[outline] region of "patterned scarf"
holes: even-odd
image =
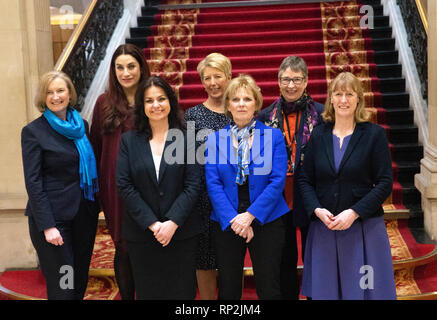
[[[255,127],[256,121],[253,119],[249,124],[249,125],[241,129],[239,129],[235,123],[231,123],[231,127],[230,128],[231,132],[238,142],[237,159],[237,169],[236,184],[243,185],[246,180],[246,176],[249,175],[250,148],[249,140],[253,135],[255,131]]]
[[[86,199],[95,201],[94,196],[98,189],[96,162],[93,150],[85,132],[85,125],[79,113],[75,110],[69,107],[67,113],[67,120],[63,121],[47,108],[43,114],[53,129],[60,134],[71,140],[73,140],[78,151],[79,155],[79,167],[80,187],[83,191]]]
[[[291,102],[286,102],[282,96],[273,103],[274,106],[265,124],[272,127],[281,129],[284,135],[285,142],[287,139],[282,126],[284,119],[284,115],[287,116],[291,113],[301,111],[304,118],[302,139],[301,144],[301,156],[299,160],[300,164],[303,160],[305,148],[309,140],[313,128],[317,125],[319,117],[313,100],[310,95],[305,92],[297,101]],[[295,169],[295,165],[292,158],[292,145],[286,143],[289,164],[288,168],[293,168],[293,173]]]

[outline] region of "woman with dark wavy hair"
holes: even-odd
[[[192,210],[200,191],[200,167],[193,161],[187,161],[194,153],[194,140],[190,147],[182,127],[182,119],[176,96],[171,87],[160,77],[152,77],[139,85],[135,101],[135,130],[122,135],[117,163],[116,176],[118,191],[126,207],[126,213],[123,219],[122,237],[126,240],[136,288],[136,299],[194,299],[196,294],[196,256],[201,217]]]
[[[124,44],[119,46],[113,54],[110,66],[108,88],[98,99],[94,108],[90,137],[95,152],[99,175],[100,204],[105,216],[106,223],[115,246],[114,269],[117,282],[122,300],[133,300],[135,291],[129,259],[125,242],[121,237],[121,224],[124,208],[118,196],[115,181],[115,170],[121,134],[132,129],[134,122],[134,105],[135,95],[139,82],[150,77],[150,72],[146,61],[140,49],[133,44]]]

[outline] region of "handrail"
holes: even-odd
[[[55,71],[62,71],[74,48],[77,42],[79,37],[87,23],[96,5],[99,0],[93,0],[89,6],[79,22],[69,40],[66,45],[66,46],[57,62],[55,66]]]
[[[106,55],[106,49],[116,27],[124,12],[124,1],[118,0],[93,0],[84,14],[69,40],[65,49],[55,65],[55,70],[62,71],[69,75],[75,87],[77,94],[77,109],[81,111],[84,106],[86,96],[100,64]]]
[[[415,0],[417,8],[418,8],[419,14],[421,18],[426,34],[428,35],[428,21],[427,16],[424,9],[421,1],[419,0]]]

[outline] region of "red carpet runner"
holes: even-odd
[[[220,8],[166,11],[155,15],[155,25],[151,27],[153,36],[148,37],[148,46],[144,52],[153,73],[162,76],[174,87],[180,98],[180,105],[184,110],[205,100],[207,96],[201,84],[196,68],[198,63],[209,53],[219,52],[231,58],[234,76],[246,72],[254,77],[262,91],[265,107],[271,104],[279,95],[277,72],[281,62],[287,55],[299,55],[305,59],[309,68],[309,81],[307,90],[317,102],[325,103],[327,84],[342,71],[351,71],[362,80],[365,88],[366,106],[374,112],[373,121],[386,128],[389,135],[389,129],[385,122],[385,109],[383,108],[372,43],[368,30],[360,28],[359,1],[345,1],[339,2]],[[397,165],[393,163],[394,182],[392,194],[385,204],[385,210],[406,209],[402,203],[402,186],[396,181]],[[187,3],[201,3],[201,0],[193,1],[168,1],[168,4]]]

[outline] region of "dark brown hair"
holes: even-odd
[[[103,133],[111,133],[124,121],[125,121],[129,114],[129,108],[127,98],[120,84],[117,79],[115,69],[115,60],[121,55],[130,55],[137,60],[140,66],[141,75],[139,83],[149,78],[150,76],[150,71],[146,60],[140,48],[132,44],[123,44],[116,49],[111,59],[109,77],[109,83],[107,91],[106,103],[103,107],[102,123]]]
[[[169,129],[184,129],[182,110],[179,107],[177,96],[172,88],[165,80],[158,76],[152,76],[145,81],[141,82],[138,86],[135,98],[135,130],[139,133],[144,133],[149,140],[154,136],[147,116],[144,109],[144,98],[146,90],[153,86],[161,88],[169,100],[170,108],[170,112],[168,116]]]

